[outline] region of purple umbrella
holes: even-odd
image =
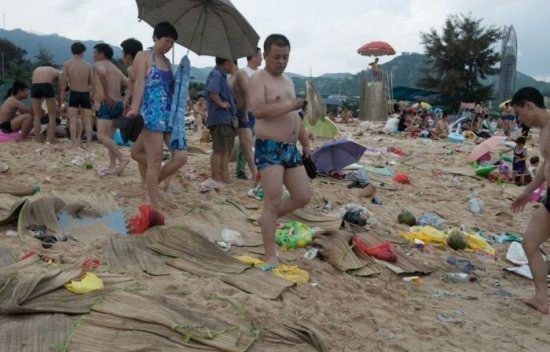
[[[366,150],[366,147],[346,139],[342,139],[329,142],[324,144],[312,153],[312,158],[317,168],[318,172],[324,173],[332,171],[339,171],[345,167],[358,161]]]

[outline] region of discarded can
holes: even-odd
[[[446,282],[451,283],[466,282],[470,281],[470,275],[466,273],[459,273],[445,272],[447,273],[443,273],[443,281]]]
[[[381,205],[383,204],[382,200],[381,200],[378,198],[372,198],[372,203],[377,205]]]

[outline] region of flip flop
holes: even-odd
[[[106,167],[108,168],[99,169],[97,172],[97,173],[99,177],[104,177],[115,173],[119,170],[115,167]]]
[[[256,266],[256,267],[265,272],[272,272],[276,267],[275,265],[271,264],[264,264],[266,265],[262,265]]]

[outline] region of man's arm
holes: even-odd
[[[59,76],[58,83],[59,102],[60,108],[62,104],[63,104],[65,95],[65,90],[67,86],[67,65],[68,64],[64,63],[62,69],[62,70]]]
[[[231,106],[229,102],[226,102],[222,101],[220,95],[216,92],[208,92],[208,94],[211,100],[219,107],[223,109],[230,109]]]
[[[17,110],[21,111],[23,113],[33,113],[32,108],[27,106],[20,101],[15,99],[14,104],[16,106]]]
[[[299,131],[298,140],[302,146],[302,150],[304,155],[307,157],[309,157],[311,153],[310,147],[309,145],[309,141],[307,137],[307,132],[306,130],[302,119],[299,119]]]
[[[249,92],[250,79],[248,75],[242,70],[237,70],[237,76],[238,84],[240,85],[243,96],[244,111],[243,112],[243,122],[246,126],[249,122],[248,114],[251,110],[250,103],[250,90]]]
[[[146,66],[146,53],[142,51],[137,54],[135,58],[134,62],[132,66],[135,79],[133,84],[132,99],[131,109],[128,115],[131,117],[137,115],[141,106],[145,84]]]

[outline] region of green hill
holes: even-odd
[[[20,29],[8,30],[0,29],[0,38],[5,38],[27,51],[27,58],[32,60],[41,48],[45,49],[53,56],[55,64],[59,64],[71,58],[70,46],[74,40],[54,34],[48,35],[33,34]],[[323,96],[334,95],[345,95],[351,97],[358,96],[360,92],[360,73],[326,73],[318,77],[310,78],[289,72],[288,74],[295,84],[297,94],[305,96],[305,83],[306,79],[312,79]],[[384,69],[392,72],[393,87],[404,87],[419,88],[417,84],[423,74],[423,70],[429,68],[424,55],[416,53],[408,53],[399,56],[380,66]],[[516,82],[516,89],[527,86],[533,86],[540,90],[545,96],[550,96],[550,83],[539,81],[518,71]],[[194,81],[205,82],[212,67],[197,68],[192,66],[191,73]],[[92,62],[92,47],[101,41],[82,40],[88,49],[85,56],[88,61]],[[498,76],[492,76],[486,82],[495,85],[494,93],[498,91]],[[121,50],[118,46],[110,44],[113,48],[115,58],[121,56]]]
[[[53,64],[60,65],[65,61],[72,58],[70,47],[75,40],[60,36],[56,34],[44,35],[30,33],[20,29],[8,30],[0,29],[0,38],[6,39],[10,41],[27,52],[27,58],[33,60],[38,53],[40,49],[45,49],[48,53],[52,55],[54,61]],[[105,42],[101,41],[80,40],[87,47],[84,57],[88,62],[93,62],[93,47],[97,44]],[[122,57],[121,48],[116,45],[110,44],[114,52],[114,58],[118,58]]]

